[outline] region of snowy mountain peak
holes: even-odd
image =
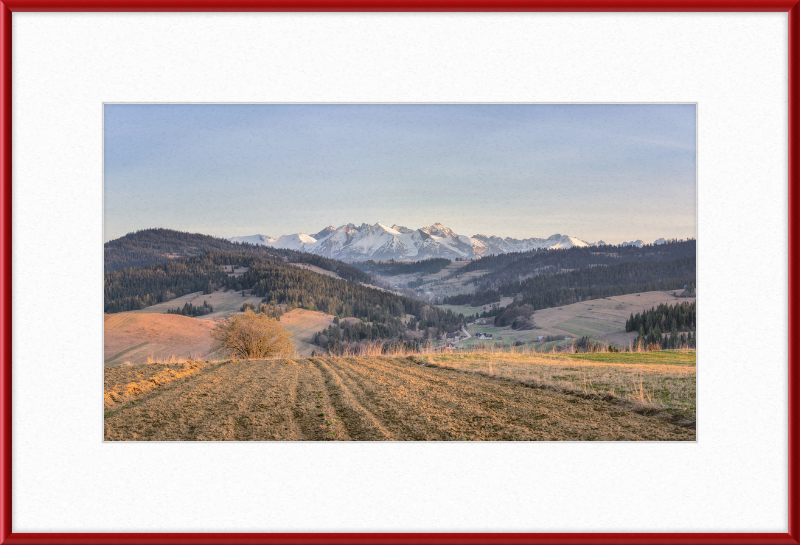
[[[318,240],[326,237],[336,230],[337,229],[332,226],[328,226],[317,233],[313,235],[310,236],[314,238]]]
[[[379,232],[385,232],[394,235],[400,235],[400,232],[379,222],[370,228],[370,232],[378,233]]]
[[[432,258],[467,259],[488,255],[544,249],[566,249],[574,247],[601,246],[607,244],[602,240],[591,244],[581,239],[556,233],[545,239],[541,238],[516,239],[509,237],[488,236],[479,234],[472,237],[457,234],[451,229],[438,222],[418,229],[412,229],[395,224],[390,227],[380,222],[372,224],[364,223],[358,226],[350,222],[337,228],[330,226],[313,235],[302,233],[287,235],[276,238],[260,235],[234,237],[228,240],[302,251],[347,261],[382,260],[392,259],[414,261]],[[623,244],[642,247],[641,239]],[[664,239],[659,239],[655,244],[661,244]]]
[[[445,238],[453,238],[458,237],[453,231],[442,224],[437,222],[430,226],[422,228],[421,231],[425,232],[433,236]]]
[[[259,234],[257,235],[233,237],[227,239],[232,242],[248,243],[258,245],[267,245],[271,246],[270,243],[276,240],[275,238]]]

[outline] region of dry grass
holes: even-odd
[[[104,407],[106,411],[125,404],[142,395],[161,387],[167,383],[193,375],[210,366],[208,362],[189,360],[180,361],[173,356],[169,362],[173,367],[165,367],[164,363],[149,362],[144,365],[120,369],[112,375],[107,373],[104,388]],[[108,381],[112,376],[116,379],[113,385]]]
[[[174,355],[179,361],[191,357],[207,359],[221,357],[212,351],[211,332],[216,325],[214,321],[171,314],[147,314],[136,311],[106,315],[104,325],[104,356],[106,365],[153,363],[159,361],[167,363]],[[296,348],[295,356],[310,356],[312,351],[321,349],[311,343],[314,334],[333,324],[333,315],[301,309],[295,309],[283,315],[280,322],[291,334]],[[240,301],[248,298],[228,297]]]
[[[395,346],[386,347],[380,343],[366,343],[347,349],[341,356],[353,358],[420,356],[428,365],[478,373],[486,376],[517,381],[528,385],[566,393],[593,396],[626,404],[638,410],[652,411],[674,416],[686,424],[693,422],[696,412],[696,352],[692,350],[671,351],[540,354],[533,352],[530,347],[475,347],[476,351],[438,351],[421,354]]]
[[[145,314],[126,312],[104,316],[104,351],[105,365],[118,365],[125,361],[140,363],[167,358],[173,355],[179,358],[195,357],[200,358],[208,358],[212,354],[210,333],[215,323],[178,315],[156,314]]]
[[[591,396],[576,396],[546,388],[530,388],[514,380],[495,380],[477,373],[432,367],[419,355],[411,357],[340,357],[238,361],[196,369],[148,366],[106,368],[106,392],[128,397],[115,402],[105,416],[105,440],[239,440],[359,440],[437,440],[650,440],[693,441],[696,437],[695,430],[632,411],[619,404]]]
[[[321,347],[312,344],[314,334],[325,329],[333,324],[333,315],[329,315],[318,311],[311,311],[303,309],[295,309],[281,316],[280,323],[292,334],[292,340],[295,345],[298,355],[303,356],[310,356],[313,351],[321,352]]]
[[[612,398],[634,405],[638,409],[656,410],[692,419],[696,411],[696,368],[694,351],[668,351],[662,352],[555,355],[504,352],[430,354],[427,359],[431,364],[481,373],[490,376],[509,379],[535,386],[571,393]],[[657,354],[660,362],[653,363],[651,358]]]

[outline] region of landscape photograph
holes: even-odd
[[[105,104],[103,121],[104,223],[103,403],[104,441],[696,441],[697,304],[696,265],[696,104]]]

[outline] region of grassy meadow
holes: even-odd
[[[613,398],[631,404],[636,408],[649,409],[690,419],[694,419],[696,412],[696,351],[630,352],[632,353],[543,354],[500,352],[438,354],[429,358],[432,364],[509,379],[536,386],[567,392]]]
[[[468,328],[471,334],[477,337],[480,333],[489,333],[493,335],[493,344],[506,347],[517,341],[535,345],[534,349],[538,352],[552,351],[553,347],[560,346],[569,341],[554,341],[540,344],[535,342],[538,336],[556,335],[573,338],[587,336],[624,348],[628,347],[636,336],[636,332],[625,332],[625,323],[629,316],[649,309],[662,303],[673,304],[688,299],[678,299],[675,290],[666,292],[658,291],[596,299],[559,307],[537,310],[532,315],[537,328],[532,330],[513,330],[510,325],[503,327],[476,324]],[[465,315],[472,315],[479,309],[465,305],[437,305]],[[463,341],[458,346],[469,347],[474,344],[487,343],[476,338]],[[488,318],[490,325],[494,319]]]

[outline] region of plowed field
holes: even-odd
[[[319,358],[233,362],[216,365],[188,364],[170,369],[163,365],[106,369],[105,383],[106,397],[105,440],[316,440],[695,440],[695,431],[626,409],[614,404],[544,389],[531,388],[515,382],[498,380],[472,373],[425,366],[421,359],[375,357],[371,358]]]

